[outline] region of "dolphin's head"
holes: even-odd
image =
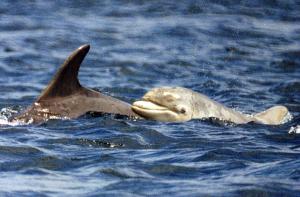
[[[193,108],[191,104],[192,98],[192,92],[187,89],[179,87],[162,87],[160,88],[155,88],[146,93],[143,97],[142,100],[134,102],[132,106],[133,111],[139,115],[147,119],[169,122],[180,122],[187,121],[192,119],[193,112]]]

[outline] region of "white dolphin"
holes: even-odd
[[[188,121],[192,119],[198,119],[215,118],[222,121],[227,121],[239,124],[243,124],[253,122],[270,125],[277,125],[282,124],[289,120],[291,116],[288,110],[285,106],[275,106],[257,114],[253,115],[246,115],[225,106],[211,99],[204,95],[188,89],[180,87],[161,87],[159,88],[154,88],[145,94],[142,99],[133,103],[132,108],[134,112],[147,119],[169,122],[181,122]]]

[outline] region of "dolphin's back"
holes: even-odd
[[[208,118],[217,118],[221,120],[233,122],[239,124],[243,124],[252,121],[252,119],[239,112],[229,108],[219,103],[200,93],[189,90],[192,91],[193,96],[194,110],[193,118],[199,119]]]
[[[80,66],[85,57],[90,49],[90,45],[83,45],[72,53],[61,66],[54,77],[35,102],[21,114],[11,119],[24,122],[42,122],[54,118],[76,118],[88,112],[92,112],[109,113],[130,116],[138,116],[131,109],[131,105],[112,97],[104,95],[99,92],[83,87],[81,85],[78,79],[78,74]]]

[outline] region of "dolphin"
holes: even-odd
[[[253,122],[270,125],[277,125],[282,124],[292,118],[288,110],[285,106],[275,106],[257,114],[253,115],[246,115],[225,106],[217,102],[202,94],[196,92],[192,90],[181,87],[161,87],[159,88],[155,88],[146,93],[141,100],[139,100],[133,103],[132,108],[134,112],[147,119],[169,122],[181,122],[188,121],[192,119],[201,119],[214,118],[223,121],[239,124],[243,124]]]
[[[103,94],[94,90],[83,87],[78,80],[78,74],[80,66],[85,57],[90,49],[90,45],[83,45],[74,51],[65,61],[61,66],[54,77],[35,102],[24,111],[17,115],[10,118],[9,122],[34,123],[39,123],[44,122],[50,119],[68,119],[80,117],[88,112],[94,112],[124,115],[130,117],[139,117],[136,113],[132,111],[130,104],[109,96]]]

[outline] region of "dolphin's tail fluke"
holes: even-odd
[[[264,124],[273,125],[278,125],[283,124],[290,120],[291,118],[291,116],[288,110],[285,106],[274,106],[264,111],[254,115],[254,119]]]

